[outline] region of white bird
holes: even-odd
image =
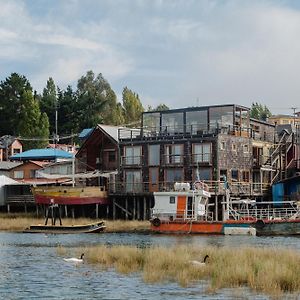
[[[206,266],[206,261],[209,257],[207,254],[204,258],[203,262],[198,261],[194,260],[193,261],[189,261],[190,263],[196,266],[202,267]]]
[[[84,257],[84,253],[82,253],[80,257],[81,258],[73,258],[75,257],[71,258],[64,258],[64,261],[68,262],[72,262],[79,263],[83,262]]]

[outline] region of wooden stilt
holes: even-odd
[[[72,217],[74,220],[75,218],[75,213],[74,208],[71,209]]]
[[[117,219],[116,218],[116,207],[115,203],[116,199],[114,197],[113,199],[113,220]]]
[[[144,204],[143,202],[144,205],[143,206],[144,211],[143,215],[143,219],[146,220],[147,218],[147,206],[146,197],[144,197],[143,200]]]
[[[98,219],[99,215],[99,204],[96,204],[96,219]]]
[[[10,213],[10,204],[7,204],[7,212]]]
[[[68,212],[67,205],[64,206],[65,215],[66,219],[68,216]]]
[[[134,197],[133,200],[133,220],[137,219],[136,218],[136,197]]]
[[[27,206],[25,201],[24,204],[24,212],[27,213]]]
[[[109,216],[109,205],[107,205],[106,208],[106,217],[108,220]]]
[[[137,218],[139,221],[141,217],[140,210],[140,198],[138,198],[137,201]]]
[[[38,204],[36,204],[36,214],[37,218],[39,215],[39,211]]]
[[[127,213],[128,209],[128,199],[126,196],[125,203],[125,211],[126,209],[125,216],[126,220],[128,220],[128,211]]]

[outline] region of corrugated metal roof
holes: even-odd
[[[23,164],[23,162],[15,162],[5,161],[1,161],[0,164],[0,170],[9,170],[13,169],[13,168]]]
[[[108,125],[98,124],[98,128],[99,127],[110,136],[117,142],[119,141],[118,138],[118,130],[123,127]]]
[[[15,160],[52,160],[58,158],[71,158],[74,156],[70,153],[59,149],[48,148],[46,149],[32,149],[15,155],[10,157],[10,159]]]

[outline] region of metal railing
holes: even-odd
[[[205,221],[212,221],[213,219],[213,212],[207,212],[202,216],[196,214],[194,210],[180,210],[169,212],[164,211],[166,210],[158,209],[152,209],[151,214],[152,218],[158,218],[162,220],[169,221],[179,220],[190,221],[194,221],[198,220]]]
[[[121,162],[122,166],[137,165],[142,165],[143,160],[143,156],[139,155],[140,156],[124,156],[121,158]]]

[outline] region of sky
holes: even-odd
[[[121,101],[122,90],[126,86],[138,94],[145,107],[149,105],[153,107],[165,102],[170,108],[234,103],[250,107],[253,101],[267,105],[274,114],[283,113],[292,113],[291,107],[300,107],[300,3],[296,1],[270,1],[242,0],[238,1],[174,0],[84,0],[0,0],[0,81],[5,80],[13,71],[27,77],[36,91],[42,92],[48,78],[52,77],[57,85],[64,90],[69,84],[76,88],[77,80],[90,69],[96,74],[101,73],[106,78]]]

